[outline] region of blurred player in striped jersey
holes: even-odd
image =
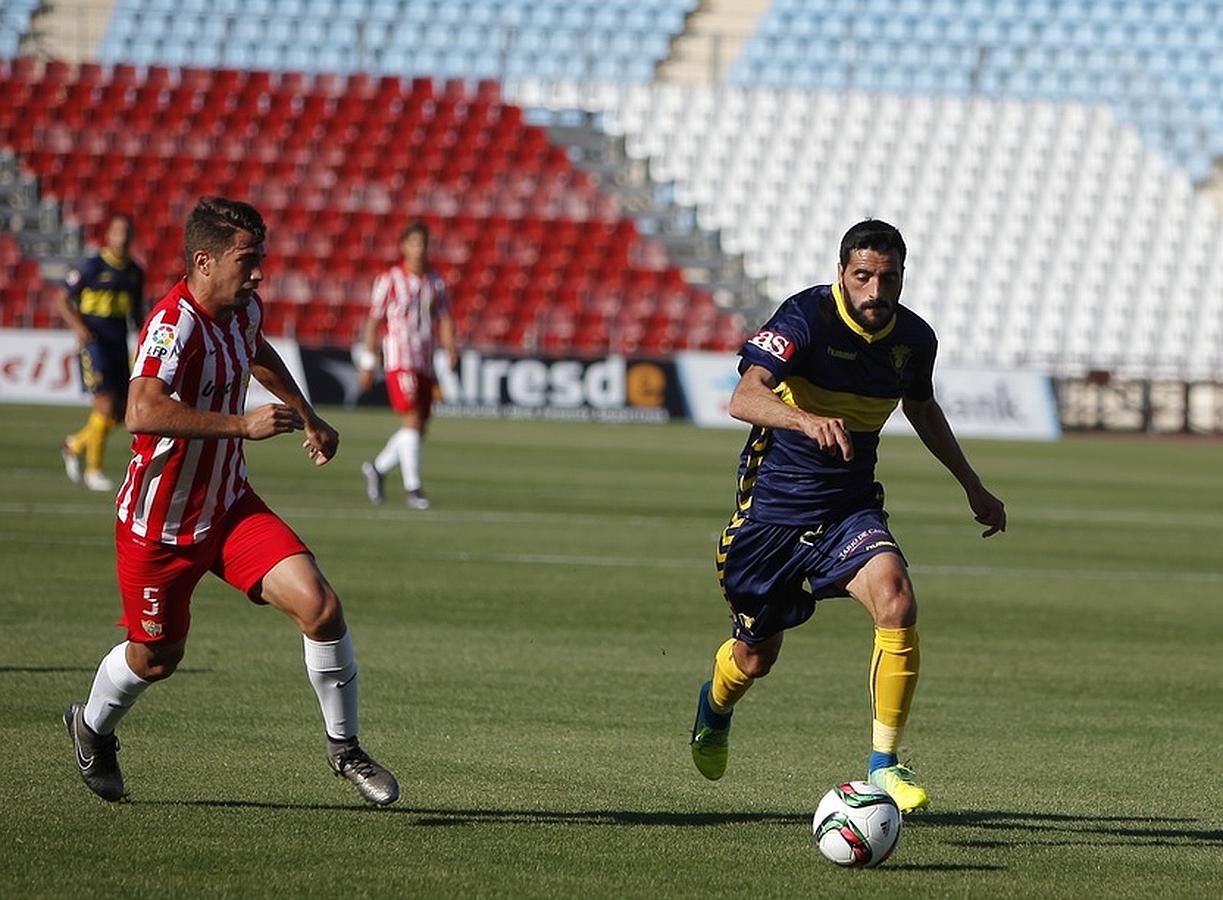
[[[242,442],[302,430],[306,454],[317,466],[327,463],[337,451],[339,436],[308,404],[282,360],[261,333],[262,302],[255,292],[263,277],[265,225],[258,211],[246,203],[206,196],[187,219],[185,243],[188,272],[153,309],[141,332],[125,422],[133,435],[133,456],[117,500],[116,542],[118,578],[127,638],[103,657],[86,702],[70,704],[64,715],[82,778],[92,791],[112,802],[126,796],[114,728],[151,683],[170,677],[185,653],[192,592],[209,570],[259,604],[271,604],[292,618],[302,633],[307,673],[323,713],[329,766],[372,802],[386,805],[398,798],[398,785],[390,772],[370,758],[358,743],[358,681],[353,647],[339,600],[304,543],[257,495],[248,482]],[[245,413],[246,389],[251,375],[281,400]]]
[[[85,389],[92,394],[92,411],[83,429],[65,438],[61,450],[67,478],[93,491],[114,491],[113,483],[101,470],[108,435],[124,416],[130,370],[128,343],[129,323],[134,330],[140,328],[144,302],[144,272],[129,255],[135,227],[129,215],[117,214],[110,218],[105,235],[105,244],[97,255],[83,260],[65,279],[66,292],[57,297],[58,312],[78,338],[80,375]]]
[[[401,425],[374,460],[362,463],[369,500],[376,505],[384,501],[383,478],[400,465],[408,507],[426,510],[430,504],[422,489],[420,473],[421,444],[430,414],[436,382],[433,359],[437,342],[448,355],[451,368],[457,365],[455,329],[450,313],[448,292],[440,274],[428,265],[429,232],[422,222],[411,222],[399,238],[402,261],[377,277],[372,293],[371,308],[358,361],[361,390],[368,390],[373,385],[378,331],[384,321],[386,326],[382,360],[391,406],[400,415]]]

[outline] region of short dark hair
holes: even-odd
[[[107,230],[116,221],[123,221],[128,227],[131,232],[135,232],[135,222],[133,216],[126,212],[113,212],[107,220]]]
[[[852,252],[856,250],[869,249],[882,254],[894,252],[898,256],[899,265],[903,268],[907,252],[905,243],[898,229],[885,221],[874,219],[866,219],[854,225],[846,232],[841,241],[839,255],[841,266],[848,264]]]
[[[421,234],[427,243],[430,237],[427,225],[422,220],[414,220],[409,222],[400,235],[399,242],[401,243],[414,234]]]
[[[266,225],[259,211],[250,204],[217,196],[208,196],[200,199],[188,217],[185,230],[185,254],[188,271],[193,270],[193,255],[201,250],[213,256],[219,256],[232,245],[236,234],[240,231],[246,231],[252,234],[256,242],[262,242],[266,236]]]

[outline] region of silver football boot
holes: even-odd
[[[399,796],[399,786],[394,776],[384,767],[369,756],[359,745],[355,737],[344,741],[335,741],[328,737],[328,764],[337,777],[343,777],[353,784],[364,798],[370,802],[382,806],[395,802]]]

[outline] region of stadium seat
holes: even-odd
[[[1223,236],[1223,222],[1208,201],[1197,197],[1187,175],[1144,148],[1134,129],[1121,125],[1108,107],[1007,99],[875,95],[877,118],[869,133],[846,116],[853,98],[831,91],[766,93],[755,89],[695,88],[655,83],[585,97],[586,109],[615,125],[631,155],[674,177],[676,195],[694,199],[697,220],[720,228],[723,247],[744,253],[747,272],[763,277],[774,300],[835,275],[833,249],[843,230],[866,214],[890,220],[902,228],[912,250],[904,301],[930,320],[943,337],[941,359],[967,365],[1045,366],[1070,375],[1091,367],[1141,374],[1157,359],[1165,371],[1204,371],[1219,361],[1199,343],[1158,340],[1168,329],[1153,326],[1132,334],[1128,348],[1115,340],[1146,302],[1149,274],[1167,268],[1174,234],[1196,235],[1181,249],[1191,270],[1205,270]],[[706,332],[709,297],[660,305],[702,347],[734,346],[734,339]],[[1041,324],[1061,320],[1067,295],[1079,295],[1102,339],[1095,341]],[[656,320],[649,335],[611,329],[612,344],[662,348],[671,328]],[[1223,288],[1207,277],[1200,297],[1211,321],[1223,321]],[[837,121],[836,140],[818,130],[790,131],[791,123]],[[950,280],[937,273],[964,264],[982,269],[981,278]],[[647,292],[648,278],[629,280],[623,304]],[[609,296],[595,292],[596,306]]]
[[[580,258],[581,278],[602,277],[611,285],[644,277],[629,264],[628,247],[638,240],[635,227],[604,201],[542,129],[525,124],[520,108],[502,103],[500,85],[352,73],[347,79],[243,69],[151,66],[144,75],[127,65],[75,73],[69,67],[51,66],[49,81],[38,64],[17,61],[0,80],[0,97],[18,89],[33,98],[20,116],[0,117],[0,142],[14,146],[47,195],[62,198],[64,210],[96,236],[110,209],[120,205],[140,220],[149,285],[167,285],[180,276],[180,219],[198,194],[215,191],[250,197],[270,223],[270,278],[264,294],[277,313],[268,317],[268,331],[292,330],[302,341],[345,344],[353,340],[368,302],[371,278],[396,256],[396,235],[410,215],[424,218],[435,233],[434,262],[450,279],[462,277],[466,309],[486,301],[469,293],[468,280],[489,291],[511,284],[514,293],[495,293],[496,322],[481,329],[480,340],[497,349],[497,341],[542,341],[553,352],[568,352],[583,321],[582,352],[598,352],[607,335],[593,323],[605,313],[589,309],[561,274],[571,258]],[[5,300],[28,293],[28,267],[4,289]],[[15,299],[11,308],[32,322],[50,321],[33,306]],[[238,123],[257,118],[263,135],[279,134],[278,141],[256,139]],[[676,270],[669,283],[690,293]],[[546,313],[547,328],[536,327]]]
[[[957,95],[983,91],[987,96],[1110,104],[1120,120],[1131,121],[1134,104],[1153,90],[1161,99],[1143,136],[1198,183],[1209,176],[1219,127],[1211,118],[1220,94],[1207,61],[1223,59],[1223,20],[1211,0],[1186,0],[1176,3],[1124,0],[1111,3],[1047,3],[1036,0],[1004,4],[955,2],[944,12],[907,0],[871,0],[871,15],[853,19],[817,2],[770,4],[728,75],[728,83],[739,86],[761,85],[780,88],[889,90]],[[827,48],[820,54],[804,51],[815,40]]]

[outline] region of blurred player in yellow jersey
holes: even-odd
[[[100,254],[86,259],[66,277],[66,290],[57,299],[58,312],[79,340],[79,363],[83,385],[93,396],[93,409],[83,429],[63,440],[62,453],[67,478],[94,491],[112,491],[115,484],[101,472],[107,436],[125,415],[130,367],[127,339],[129,325],[138,330],[143,318],[144,272],[129,256],[135,227],[129,215],[115,214],[109,222]]]

